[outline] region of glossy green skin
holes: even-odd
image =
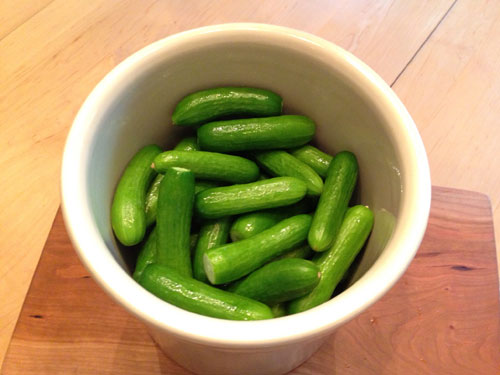
[[[157,263],[171,267],[186,276],[192,276],[191,254],[190,247],[190,234],[193,204],[194,200],[194,175],[191,171],[180,168],[169,168],[166,172],[163,180],[160,185],[158,202],[157,225]]]
[[[149,226],[156,222],[157,209],[158,205],[158,199],[159,187],[162,180],[164,176],[163,174],[158,174],[153,181],[146,195],[145,207],[146,221],[147,226]],[[200,181],[195,181],[195,195],[200,192],[218,186],[215,182],[199,180]]]
[[[312,249],[319,252],[324,251],[330,247],[334,241],[343,219],[343,217],[357,181],[358,169],[356,158],[351,152],[344,151],[337,154],[330,165],[325,182],[323,192],[320,197],[308,237],[308,242]]]
[[[315,133],[315,123],[307,117],[296,115],[285,115],[273,117],[231,120],[212,122],[201,126],[197,132],[199,146],[203,150],[222,152],[230,152],[250,150],[266,150],[288,148],[300,146],[311,141]]]
[[[146,230],[145,199],[147,190],[152,180],[156,176],[156,172],[151,168],[151,164],[155,157],[162,152],[161,147],[154,145],[150,145],[140,149],[128,164],[119,181],[113,199],[111,210],[111,221],[113,230],[118,240],[125,246],[132,246],[141,242],[144,237]]]
[[[153,162],[155,170],[160,173],[165,173],[167,168],[176,167],[185,168],[191,170],[195,175],[197,179],[206,179],[216,181],[221,181],[235,184],[251,182],[257,180],[259,173],[259,168],[255,163],[242,157],[218,153],[202,151],[166,151],[157,156]]]
[[[282,98],[278,95],[268,90],[254,88],[240,87],[225,87],[223,88],[216,88],[195,92],[183,98],[177,105],[172,116],[172,121],[174,125],[190,126],[191,125],[199,125],[215,119],[232,116],[245,117],[264,117],[273,116],[281,114],[282,108]]]
[[[271,306],[271,309],[273,313],[275,318],[282,317],[286,315],[286,305],[285,303],[282,303],[278,304]]]
[[[300,214],[311,212],[312,206],[308,199],[303,199],[295,204],[288,206],[253,212],[239,216],[233,223],[230,230],[230,235],[233,242],[239,241],[253,236],[271,227],[287,217],[294,216]]]
[[[205,272],[209,280],[213,284],[221,284],[230,282],[238,279],[248,274],[274,258],[301,244],[306,238],[311,222],[311,215],[302,214],[286,219],[266,230],[248,239],[233,243],[228,244],[209,250],[205,253],[203,261]]]
[[[308,189],[307,194],[312,196],[316,196],[320,195],[323,189],[323,180],[312,168],[287,152],[282,150],[275,150],[271,151],[255,152],[255,158],[259,165],[272,175],[277,176],[287,176],[299,178],[307,184]]]
[[[198,280],[208,283],[208,279],[206,276],[203,266],[203,256],[207,250],[220,246],[226,243],[228,238],[231,221],[229,217],[223,217],[223,218],[205,221],[201,227],[193,261],[193,277]]]
[[[195,137],[184,137],[174,148],[174,150],[179,151],[199,151],[200,149],[197,142],[197,138]]]
[[[307,260],[295,258],[290,258],[273,261],[256,270],[251,273],[233,289],[229,289],[229,291],[251,298],[269,305],[273,305],[294,299],[302,296],[312,291],[319,282],[320,278],[319,268],[312,262]]]
[[[158,174],[150,186],[148,191],[146,195],[145,208],[146,218],[146,222],[147,226],[149,226],[156,222],[157,207],[158,195],[159,187],[164,175],[162,174]],[[196,137],[186,137],[179,142],[175,147],[174,150],[183,151],[198,151],[199,149]]]
[[[276,258],[275,260],[283,259],[294,258],[306,259],[310,257],[315,253],[310,247],[308,244],[305,244],[285,253],[282,255]]]
[[[203,180],[199,180],[195,182],[195,195],[205,190],[216,187],[219,185],[215,182]]]
[[[307,188],[304,182],[298,179],[291,177],[279,177],[247,184],[233,185],[208,189],[196,195],[195,204],[196,213],[203,218],[216,218],[276,207],[291,205],[299,201],[305,196]]]
[[[143,287],[158,297],[167,302],[188,311],[211,317],[233,320],[255,320],[270,319],[274,317],[270,308],[263,303],[213,287],[195,279],[181,275],[176,271],[169,267],[156,264],[147,266],[138,282],[143,286]]]
[[[135,269],[133,275],[134,280],[138,281],[142,274],[144,270],[148,265],[156,262],[157,253],[156,242],[156,228],[153,228],[147,239],[142,246],[139,252],[136,262]]]
[[[292,155],[298,159],[312,168],[316,173],[322,177],[326,177],[327,171],[331,162],[333,158],[331,155],[327,154],[315,147],[310,145],[305,145],[301,147],[294,149],[290,151]]]
[[[155,178],[150,186],[148,191],[146,195],[145,204],[146,225],[149,226],[156,222],[157,209],[158,203],[158,195],[161,182],[164,176],[163,174],[158,174]]]
[[[364,244],[373,226],[374,219],[372,211],[368,208],[362,205],[358,205],[348,209],[337,237],[333,245],[328,251],[316,255],[313,261],[319,268],[322,276],[320,281],[313,291],[306,295],[290,302],[288,306],[288,313],[292,314],[308,310],[329,300],[339,282],[340,282]]]

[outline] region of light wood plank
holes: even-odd
[[[0,3],[0,40],[26,21],[44,8],[54,0],[31,0],[27,1],[11,0],[2,0]]]
[[[59,203],[59,168],[64,140],[72,120],[83,100],[97,82],[113,67],[130,54],[151,42],[176,32],[204,25],[239,21],[262,22],[294,27],[320,35],[345,47],[366,61],[388,81],[392,82],[452,3],[452,0],[428,1],[411,0],[387,1],[278,1],[270,2],[224,1],[214,2],[205,0],[196,2],[140,0],[93,0],[89,1],[55,0],[0,40],[0,186],[2,193],[0,225],[3,240],[0,253],[0,298],[3,302],[0,308],[0,359],[5,349],[34,269]]]
[[[423,138],[429,157],[433,184],[436,184],[480,191],[489,195],[492,201],[497,245],[497,252],[500,247],[500,74],[500,1],[460,0],[418,55],[394,86],[395,90],[402,99],[415,120]]]

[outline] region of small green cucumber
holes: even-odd
[[[323,180],[312,168],[287,152],[282,150],[274,150],[270,151],[255,152],[255,158],[258,164],[264,168],[269,173],[274,176],[287,176],[299,178],[307,184],[308,191],[307,195],[320,195],[323,188]]]
[[[218,184],[214,182],[205,180],[197,180],[195,183],[195,195],[205,190],[219,186],[218,185]]]
[[[165,176],[160,185],[159,195],[158,200],[157,227],[157,263],[171,267],[186,276],[192,276],[192,271],[190,245],[190,234],[193,204],[194,198],[194,175],[191,171],[181,168],[170,168],[166,170]]]
[[[286,315],[286,305],[285,303],[282,303],[278,304],[271,306],[271,311],[273,312],[274,318],[282,317]]]
[[[154,159],[153,166],[157,172],[164,173],[167,168],[174,167],[186,168],[192,171],[195,175],[197,179],[204,179],[227,182],[235,184],[252,182],[258,179],[259,173],[259,168],[253,161],[237,156],[219,153],[202,151],[167,151],[160,154]]]
[[[337,154],[332,161],[328,170],[324,186],[323,192],[320,197],[308,237],[308,241],[312,249],[320,252],[329,248],[334,241],[341,224],[350,199],[357,180],[358,170],[358,166],[356,158],[351,152],[344,151]]]
[[[326,177],[327,171],[333,157],[331,155],[327,154],[315,147],[310,145],[304,145],[304,146],[291,150],[291,154],[304,163],[311,167],[316,173],[322,177]]]
[[[251,150],[264,150],[297,147],[309,142],[313,137],[315,133],[315,123],[308,117],[296,115],[285,115],[272,117],[221,121],[208,123],[200,127],[197,132],[199,146],[203,150],[222,152],[229,152]]]
[[[195,137],[184,137],[174,148],[174,150],[179,151],[199,151],[200,149],[198,145],[197,138]]]
[[[222,284],[236,280],[244,276],[258,268],[274,258],[301,244],[306,239],[311,221],[311,216],[306,214],[301,214],[284,220],[270,228],[248,239],[211,249],[206,252],[203,260],[205,272],[209,280],[213,284]]]
[[[308,199],[303,199],[300,201],[292,205],[288,206],[265,210],[253,212],[239,216],[233,223],[230,230],[230,235],[233,242],[239,241],[253,236],[271,227],[287,217],[294,216],[300,214],[312,212],[312,205]]]
[[[142,246],[139,252],[136,262],[135,269],[133,275],[134,280],[138,281],[144,270],[149,264],[156,262],[157,251],[156,244],[156,228],[157,227],[153,228],[148,237]]]
[[[183,98],[177,105],[174,110],[172,117],[172,121],[174,125],[198,125],[216,119],[230,116],[247,117],[257,117],[272,116],[281,114],[282,108],[282,98],[278,95],[268,90],[245,87],[224,87],[204,90],[193,93]]]
[[[203,266],[203,256],[207,250],[220,246],[226,243],[228,238],[229,230],[231,222],[229,217],[223,217],[223,218],[205,221],[200,228],[199,237],[196,248],[193,261],[193,277],[198,280],[205,282],[208,282]]]
[[[160,147],[156,145],[150,145],[142,148],[130,161],[120,179],[114,194],[111,210],[111,221],[113,230],[117,238],[123,245],[128,246],[136,245],[142,241],[145,235],[146,229],[145,201],[147,190],[156,173],[150,166],[155,157],[162,152]]]
[[[203,191],[196,195],[195,204],[195,209],[198,215],[203,218],[216,218],[276,207],[279,207],[293,204],[302,199],[305,195],[307,188],[304,182],[296,178],[290,177],[279,177],[251,183],[219,187]]]
[[[147,266],[138,282],[147,290],[164,301],[188,311],[211,317],[233,320],[255,320],[270,319],[274,317],[271,310],[267,305],[249,298],[219,289],[192,278],[182,275],[170,267],[157,264],[152,264]]]
[[[330,299],[336,287],[348,269],[363,246],[373,226],[374,217],[372,212],[369,208],[359,205],[348,209],[346,213],[340,229],[333,246],[327,252],[316,254],[312,261],[319,267],[322,276],[320,281],[313,291],[306,295],[290,302],[288,306],[288,312],[292,314],[308,310],[325,302]]]
[[[149,226],[156,222],[157,209],[158,203],[158,196],[159,188],[164,176],[163,174],[158,174],[152,182],[146,195],[145,204],[146,225]]]
[[[291,258],[297,258],[306,259],[310,257],[315,253],[310,247],[307,243],[303,245],[298,247],[290,251],[289,251],[278,257],[275,260]]]
[[[297,258],[290,258],[273,261],[254,271],[247,276],[243,281],[238,283],[234,289],[230,288],[229,291],[251,298],[269,305],[273,305],[294,299],[302,296],[312,291],[316,286],[320,280],[320,272],[318,266],[311,261]]]
[[[156,221],[157,208],[158,194],[160,183],[164,176],[163,174],[158,174],[151,185],[146,195],[145,207],[146,219],[147,226],[149,226]],[[198,151],[199,149],[196,137],[187,137],[183,139],[175,146],[174,150],[181,151]]]

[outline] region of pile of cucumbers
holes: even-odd
[[[358,178],[358,164],[355,156],[349,151],[341,151],[333,157],[309,144],[315,135],[315,123],[306,116],[282,115],[282,97],[270,91],[256,88],[225,87],[205,90],[188,95],[177,104],[172,116],[173,125],[196,128],[196,137],[187,137],[180,141],[173,150],[164,151],[157,145],[144,146],[129,162],[116,188],[111,209],[112,228],[118,241],[126,246],[140,245],[133,278],[146,289],[158,297],[185,310],[217,318],[237,320],[260,320],[306,311],[329,300],[365,242],[373,226],[373,213],[364,205],[348,206]]]

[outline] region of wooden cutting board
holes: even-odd
[[[337,330],[320,350],[307,362],[291,373],[300,374],[500,374],[500,319],[498,278],[491,209],[488,197],[479,193],[435,187],[429,223],[424,240],[414,260],[402,278],[381,300],[355,319]],[[59,211],[56,217],[18,321],[2,371],[3,375],[103,374],[191,374],[165,356],[154,344],[141,323],[116,304],[95,284],[79,261],[71,245]]]

